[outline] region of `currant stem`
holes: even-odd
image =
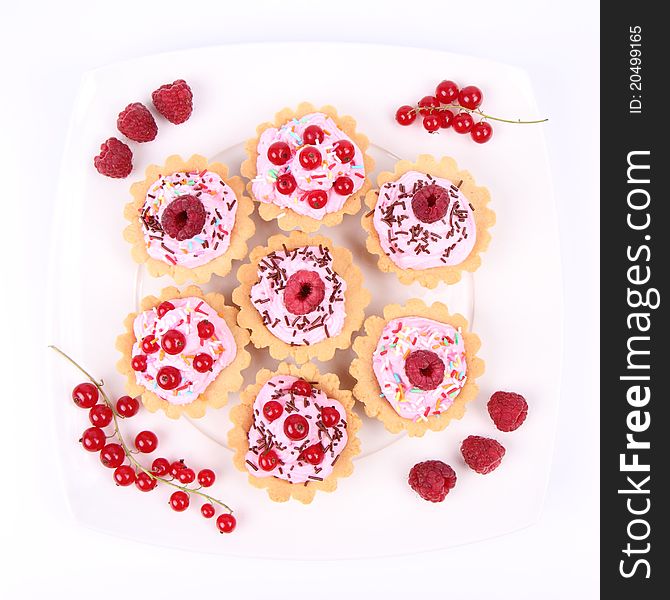
[[[456,104],[451,104],[449,105],[443,105],[439,107],[432,107],[428,109],[431,112],[441,111],[453,109],[462,110],[471,113],[475,113],[486,119],[502,122],[516,124],[534,124],[546,122],[550,119],[547,118],[536,120],[525,121],[521,120],[513,120],[496,117],[484,113],[478,109],[469,109],[463,106]],[[415,115],[421,110],[427,108],[416,106],[412,108]]]
[[[77,368],[88,380],[96,386],[105,402],[112,411],[113,417],[114,435],[118,440],[130,462],[138,469],[142,471],[155,480],[183,491],[189,494],[193,493],[205,499],[210,502],[217,504],[232,514],[233,510],[223,502],[201,491],[177,484],[165,478],[158,476],[138,462],[133,456],[134,452],[129,449],[125,442],[119,428],[118,419],[122,418],[117,412],[115,407],[103,388],[104,384],[102,380],[98,381],[80,365],[76,361],[55,345],[48,345],[49,348],[55,351]]]

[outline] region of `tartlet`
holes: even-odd
[[[241,403],[231,409],[230,416],[234,426],[227,438],[234,453],[234,463],[238,469],[248,473],[249,483],[258,488],[265,488],[272,501],[283,502],[292,498],[306,504],[312,501],[317,490],[331,492],[337,488],[337,479],[351,475],[353,468],[352,458],[360,452],[360,444],[356,434],[361,425],[360,419],[353,411],[354,401],[350,391],[340,389],[338,376],[331,374],[321,375],[313,363],[299,367],[281,362],[275,372],[265,369],[257,373],[256,382],[241,392]]]
[[[393,272],[404,285],[419,282],[423,287],[434,288],[440,282],[452,284],[460,280],[463,271],[475,271],[481,264],[480,253],[487,248],[491,238],[488,230],[495,222],[495,214],[488,206],[490,195],[487,189],[477,185],[469,172],[458,169],[456,162],[447,156],[438,160],[429,155],[420,155],[415,163],[401,159],[395,164],[394,171],[380,173],[377,181],[379,188],[368,192],[364,200],[369,210],[362,218],[362,225],[368,235],[366,245],[369,252],[378,256],[378,268],[384,272]]]
[[[251,340],[256,348],[268,348],[272,357],[278,360],[291,356],[299,364],[315,358],[322,361],[332,358],[336,350],[350,347],[352,333],[361,327],[364,317],[364,310],[370,301],[370,293],[362,287],[363,277],[359,268],[354,264],[350,250],[333,245],[330,239],[318,235],[310,236],[294,230],[289,236],[279,235],[269,238],[267,246],[254,248],[250,253],[249,262],[240,267],[237,274],[240,285],[233,291],[232,299],[240,308],[238,323],[251,331]]]
[[[190,286],[181,292],[174,286],[163,289],[159,297],[147,296],[140,302],[140,313],[130,313],[124,321],[126,331],[117,338],[116,347],[123,354],[116,368],[127,378],[126,387],[129,396],[140,396],[145,407],[152,412],[162,409],[168,417],[177,418],[184,414],[190,417],[203,417],[207,407],[218,408],[226,404],[228,393],[238,391],[244,382],[240,372],[250,365],[251,356],[245,348],[249,341],[249,333],[237,325],[237,309],[226,305],[223,296],[217,293],[204,294],[197,286]]]
[[[369,145],[367,137],[357,132],[355,119],[348,116],[339,116],[333,106],[317,108],[308,103],[301,103],[296,110],[285,108],[276,114],[274,122],[267,122],[257,126],[257,136],[247,141],[246,148],[248,157],[241,166],[241,174],[250,180],[247,187],[249,192],[259,203],[259,214],[266,221],[277,220],[278,226],[285,231],[296,229],[307,232],[315,232],[322,226],[333,226],[341,223],[344,214],[355,214],[360,210],[361,199],[372,186],[368,176],[374,167],[374,161],[366,152]]]
[[[244,183],[240,177],[228,175],[228,167],[220,163],[209,163],[205,157],[193,154],[187,161],[175,155],[168,157],[164,165],[151,165],[147,167],[144,180],[134,183],[131,187],[132,201],[125,206],[124,215],[130,223],[124,231],[124,238],[132,244],[131,255],[137,263],[146,264],[148,272],[153,276],[169,275],[179,284],[189,281],[204,283],[210,280],[212,274],[223,276],[230,272],[232,260],[245,258],[247,251],[247,240],[254,234],[255,226],[250,216],[253,211],[253,202],[244,192]]]
[[[481,344],[478,336],[468,331],[466,321],[460,314],[451,315],[444,304],[436,302],[429,306],[419,299],[411,299],[404,305],[387,305],[383,311],[383,317],[372,316],[365,320],[365,334],[356,338],[352,347],[357,356],[351,364],[350,372],[357,382],[353,390],[354,397],[363,403],[368,416],[379,419],[390,432],[397,433],[404,429],[412,436],[423,436],[427,430],[442,431],[453,418],[460,419],[464,413],[466,404],[476,397],[478,390],[475,380],[484,373],[484,361],[475,356]]]

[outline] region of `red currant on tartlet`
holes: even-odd
[[[323,143],[325,136],[324,131],[317,125],[308,125],[303,132],[303,144],[308,145],[314,145],[318,143]]]
[[[340,415],[338,411],[333,407],[324,407],[321,411],[321,420],[324,426],[329,427],[335,426],[340,420]]]
[[[296,379],[291,386],[291,390],[294,394],[302,396],[311,396],[312,392],[312,388],[311,384],[303,379]]]
[[[323,190],[311,190],[305,195],[305,199],[309,205],[311,207],[317,210],[323,208],[327,204],[328,198],[327,193]]]
[[[163,301],[157,308],[157,314],[159,318],[161,318],[166,315],[169,311],[174,310],[175,306],[172,303],[168,301]]]
[[[172,355],[178,355],[184,351],[186,344],[186,340],[185,336],[182,332],[173,329],[166,332],[161,339],[161,346],[166,353]]]
[[[284,142],[278,141],[270,145],[268,149],[268,158],[272,164],[279,166],[283,165],[289,161],[291,157],[291,151],[289,145]]]
[[[350,177],[344,176],[340,176],[334,181],[333,188],[336,193],[340,195],[349,195],[353,192],[354,184]]]
[[[132,358],[131,362],[131,366],[134,371],[142,372],[146,371],[147,365],[147,359],[145,355],[137,355]]]
[[[313,170],[322,164],[322,156],[317,147],[309,146],[302,149],[299,154],[299,162],[302,167],[307,170]]]
[[[290,414],[284,422],[284,432],[288,438],[294,441],[298,441],[307,437],[309,429],[309,425],[306,419],[302,415],[296,414]]]
[[[211,322],[207,320],[203,320],[198,323],[197,328],[199,338],[204,339],[209,339],[214,335],[215,331],[215,327]]]
[[[270,400],[264,405],[263,410],[263,414],[267,420],[271,422],[277,419],[281,416],[283,412],[283,408],[281,404],[274,400]]]
[[[355,147],[350,141],[346,140],[337,140],[333,145],[334,150],[337,157],[342,163],[347,163],[351,161],[354,157],[355,153]]]
[[[267,471],[271,471],[279,464],[279,460],[277,454],[272,450],[262,453],[259,457],[259,466],[262,470]]]
[[[284,195],[289,195],[297,188],[297,183],[293,175],[286,173],[279,176],[275,182],[275,186],[278,192]]]
[[[199,353],[194,357],[193,362],[193,369],[200,373],[204,373],[211,370],[213,363],[213,359],[209,354],[203,353]]]
[[[177,368],[170,366],[163,366],[158,372],[156,378],[157,383],[163,390],[172,390],[178,387],[181,382],[181,374]]]

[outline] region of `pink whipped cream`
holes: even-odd
[[[421,317],[404,317],[392,320],[384,328],[373,356],[373,369],[380,387],[382,394],[400,416],[413,421],[425,420],[432,415],[438,415],[449,407],[465,385],[467,368],[463,336],[460,327],[457,331],[453,326]],[[410,380],[405,367],[407,358],[417,350],[434,352],[444,364],[444,376],[435,389],[427,390],[417,388]]]
[[[278,338],[291,345],[312,345],[341,333],[345,319],[344,295],[346,290],[346,282],[335,273],[332,266],[332,257],[327,246],[308,246],[286,251],[275,251],[263,258],[258,265],[258,282],[251,288],[251,301],[263,319],[264,324]],[[325,290],[322,302],[311,312],[301,315],[292,314],[286,307],[284,293],[287,281],[294,273],[305,270],[317,273],[324,284]]]
[[[226,252],[230,244],[230,236],[234,226],[237,207],[237,199],[233,190],[214,172],[204,170],[200,172],[179,172],[169,175],[162,176],[152,184],[147,193],[144,205],[140,211],[139,221],[143,230],[147,252],[152,258],[175,265],[191,268],[205,264]],[[178,240],[164,232],[162,224],[163,213],[169,204],[177,198],[186,195],[193,195],[201,201],[207,214],[201,231],[188,239]]]
[[[246,455],[247,469],[256,477],[275,477],[294,483],[323,480],[332,473],[334,465],[348,441],[346,411],[338,401],[328,398],[325,393],[312,386],[309,397],[292,393],[291,387],[299,378],[280,374],[271,378],[261,389],[253,404],[254,420],[248,434],[250,448]],[[302,439],[296,440],[287,435],[287,419],[294,418],[293,414],[302,416],[308,430]],[[268,418],[264,409],[268,402],[277,402],[281,408],[273,407],[274,411],[268,413],[273,419]],[[324,408],[329,412],[330,421],[321,413]],[[324,425],[324,418],[329,425]]]
[[[172,404],[184,405],[193,402],[235,357],[237,350],[233,336],[225,321],[202,298],[191,297],[171,300],[147,311],[140,313],[135,319],[133,327],[136,340],[133,346],[133,356],[146,356],[146,370],[135,372],[137,382]],[[158,374],[163,367],[176,368],[179,374],[179,383],[172,389],[164,389],[157,381]],[[174,331],[181,333],[186,344],[176,355],[164,351],[171,334],[166,339],[165,334]],[[211,366],[203,372],[196,370],[195,366],[207,365],[211,358]],[[207,337],[200,337],[208,331],[213,329],[213,334]]]
[[[397,180],[384,184],[379,191],[379,198],[373,213],[373,221],[383,250],[399,268],[421,270],[435,267],[457,265],[464,261],[473,249],[476,238],[476,225],[472,207],[453,181],[410,170]],[[426,223],[419,219],[412,209],[412,199],[415,193],[424,186],[435,184],[448,191],[449,205],[444,217],[432,223]]]
[[[322,113],[315,112],[298,119],[293,119],[279,128],[268,128],[261,135],[258,147],[257,175],[252,184],[253,193],[256,199],[265,203],[272,203],[318,220],[322,219],[326,214],[341,210],[348,197],[359,190],[363,184],[366,176],[362,151],[343,131],[338,128],[333,119]],[[320,152],[323,159],[321,165],[312,170],[305,170],[299,160],[299,152],[303,147],[303,132],[310,125],[317,125],[324,133],[323,141],[314,145]],[[270,145],[279,141],[287,143],[291,150],[291,159],[283,165],[278,166],[269,161],[268,152]],[[350,162],[344,163],[335,155],[334,144],[339,140],[346,140],[354,144],[355,154]],[[305,193],[312,190],[325,190],[329,199],[323,208],[315,209],[304,199]],[[278,192],[275,183],[278,177],[287,173],[292,174],[295,179],[297,186],[293,192],[287,195]],[[332,187],[338,177],[348,177],[353,185],[353,191],[349,194],[343,195],[336,192]]]

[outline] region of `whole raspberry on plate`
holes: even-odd
[[[154,118],[150,111],[142,104],[136,102],[128,105],[119,115],[117,121],[117,127],[120,132],[128,138],[137,142],[146,142],[154,140],[156,137],[158,129]]]
[[[186,121],[191,115],[193,106],[192,103],[193,96],[190,88],[184,80],[179,79],[170,84],[163,85],[152,93],[152,100],[158,112],[173,124],[180,124]]]
[[[113,136],[102,143],[100,153],[94,159],[94,165],[98,172],[106,176],[114,178],[124,178],[128,176],[132,170],[132,150],[125,144]]]
[[[483,474],[487,474],[494,470],[500,465],[505,454],[505,448],[494,439],[477,436],[468,436],[462,443],[461,448],[461,452],[466,463],[469,467],[478,473]]]
[[[497,428],[501,431],[506,432],[510,432],[515,430],[522,425],[526,418],[528,410],[528,405],[524,397],[518,393],[498,391],[492,395],[487,405],[488,411]]]
[[[408,481],[409,485],[425,500],[432,502],[442,502],[451,489],[455,486],[457,478],[456,474],[452,468],[444,462],[437,460],[429,460],[417,464],[412,467],[409,474]]]

